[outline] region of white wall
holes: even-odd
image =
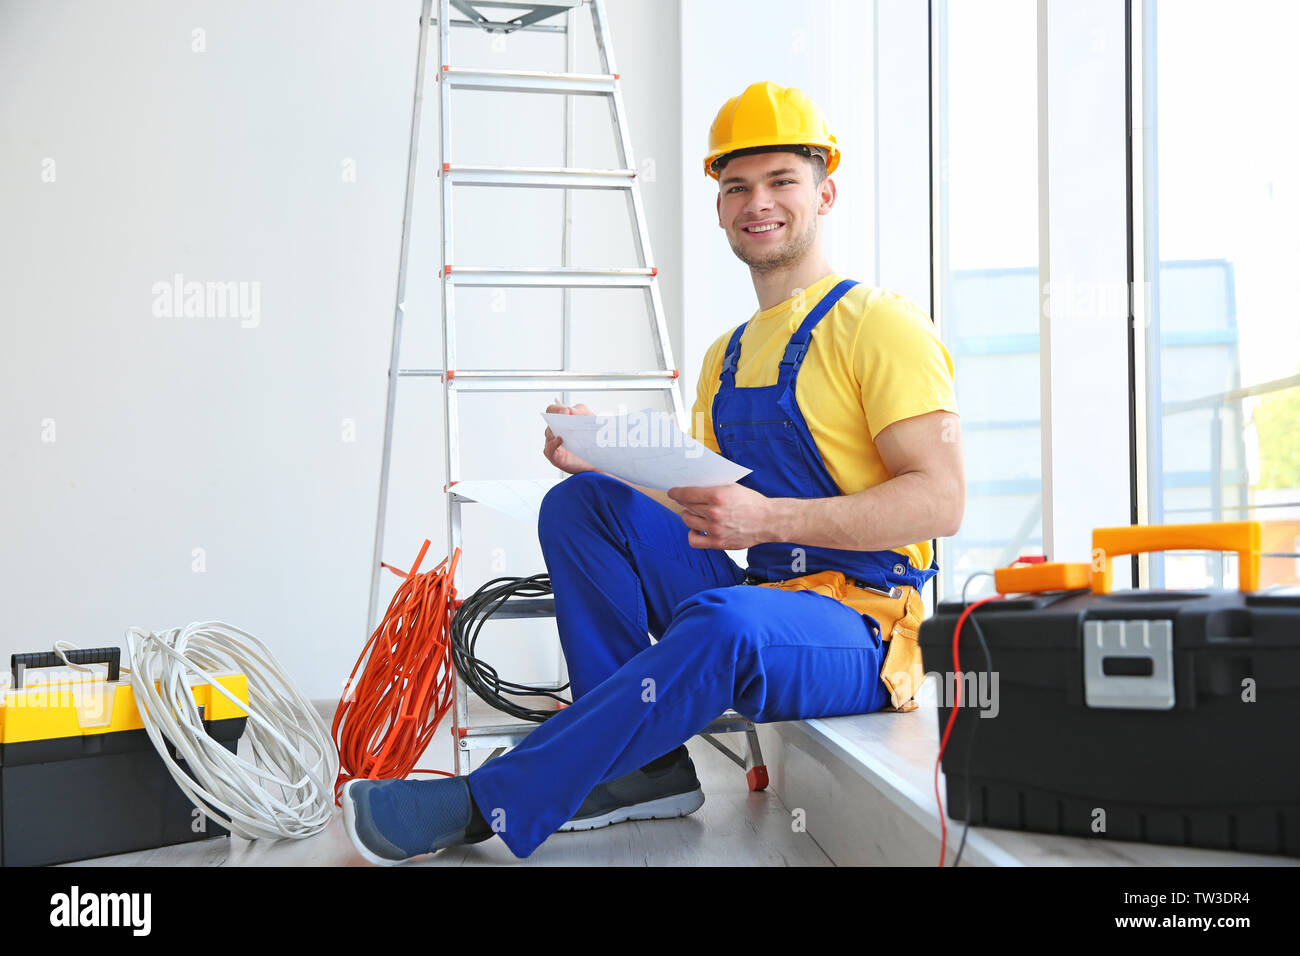
[[[710,125],[721,106],[752,83],[767,80],[804,90],[821,107],[842,151],[841,167],[832,175],[839,191],[836,208],[823,220],[828,260],[834,270],[868,283],[875,281],[872,52],[872,4],[855,0],[751,0],[742,6],[689,0],[682,4],[681,54],[682,90],[683,262],[686,364],[682,370],[689,401],[693,401],[703,352],[723,331],[750,318],[758,306],[747,267],[734,256],[716,219],[717,182],[702,172]]]
[[[875,0],[874,39],[875,127],[871,138],[875,149],[875,228],[876,283],[915,300],[931,317],[939,319],[933,312],[931,281],[931,168],[929,26],[929,6],[908,0]]]
[[[4,337],[0,439],[9,451],[0,510],[0,578],[8,622],[0,653],[44,649],[60,638],[85,646],[119,643],[127,625],[161,628],[216,617],[262,636],[311,698],[334,698],[363,643],[420,2],[137,0],[127,3],[8,0],[0,8],[0,324]],[[644,195],[677,354],[682,354],[677,8],[661,0],[610,0],[610,19],[638,156],[658,159]],[[436,381],[403,387],[386,560],[401,565],[430,537],[434,562],[444,554],[440,417]],[[437,193],[429,173],[436,159],[436,88],[430,83],[408,302],[407,365],[436,364]],[[536,477],[554,473],[540,456],[541,425],[532,402],[506,408],[490,404],[467,411],[468,452],[489,454]],[[547,304],[510,293],[510,307],[462,338],[464,367],[509,358],[544,365],[530,331],[549,347]],[[506,206],[457,206],[457,228],[468,257],[537,252],[524,221],[539,207],[513,195]],[[180,273],[189,281],[237,281],[260,293],[257,316],[167,317],[155,314],[155,285]],[[516,121],[472,108],[453,117],[466,161],[495,159],[483,150],[545,147],[536,129],[559,130],[539,109]],[[542,571],[533,527],[490,522],[469,564],[480,584],[492,549],[501,549],[508,574]],[[625,307],[592,301],[578,312],[605,334],[586,361],[649,362],[648,335],[608,334]],[[627,226],[598,207],[578,207],[579,253],[617,255]],[[544,53],[540,36],[513,35],[500,55],[502,67],[525,68]],[[502,413],[513,414],[519,427],[499,429]]]

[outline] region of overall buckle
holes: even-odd
[[[811,340],[802,342],[791,342],[787,344],[779,365],[795,366],[802,358],[807,351]]]

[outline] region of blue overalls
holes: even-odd
[[[890,702],[880,675],[885,650],[875,623],[839,601],[815,592],[739,586],[833,569],[875,585],[923,585],[938,569],[916,570],[897,551],[863,552],[766,542],[748,549],[748,569],[741,569],[724,550],[693,548],[681,517],[621,481],[599,472],[572,475],[546,493],[539,517],[539,538],[554,594],[558,629],[575,701],[528,735],[519,745],[469,774],[468,784],[479,808],[514,854],[524,858],[570,818],[596,784],[622,776],[673,750],[730,708],[758,722],[875,712]],[[714,430],[722,455],[753,470],[740,483],[770,497],[828,497],[842,494],[827,472],[795,400],[795,381],[816,324],[855,282],[845,279],[816,304],[789,342],[774,386],[738,389],[734,382],[743,324],[730,339],[713,408]]]

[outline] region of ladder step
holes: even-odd
[[[552,597],[523,598],[516,598],[512,597],[494,610],[490,616],[492,620],[505,619],[522,619],[553,618],[555,614],[554,601]]]
[[[533,167],[505,167],[444,164],[443,171],[453,185],[463,185],[550,188],[629,189],[635,184],[635,171],[628,169],[593,169]]]
[[[547,370],[527,371],[468,370],[454,370],[448,383],[458,391],[507,392],[614,390],[664,390],[674,388],[678,377],[678,370],[663,370],[616,372],[597,371],[581,372]],[[404,377],[444,377],[442,371],[437,369],[400,369],[398,375]]]
[[[540,23],[533,23],[517,26],[512,26],[508,29],[500,28],[489,29],[479,22],[466,19],[450,18],[448,22],[450,27],[480,29],[492,33],[506,33],[520,31],[555,33],[563,34],[568,32],[564,26]],[[435,27],[438,21],[435,17],[430,20]]]
[[[527,92],[596,95],[613,95],[617,90],[618,74],[579,74],[575,73],[470,69],[443,65],[440,77],[452,88],[505,92]]]
[[[650,288],[657,273],[657,268],[618,269],[581,269],[577,268],[537,269],[516,269],[512,270],[483,267],[455,265],[444,269],[447,281],[462,286],[509,287],[594,288]]]
[[[546,12],[548,16],[563,12],[569,9],[582,6],[585,0],[543,0],[543,2],[533,2],[533,0],[468,0],[469,3],[453,1],[450,5],[459,10],[466,6],[473,8],[482,7],[492,9],[509,9],[525,11],[541,10]]]
[[[458,728],[460,750],[481,749],[494,749],[498,747],[513,747],[520,742],[539,725],[531,723],[507,724],[470,726]]]
[[[494,748],[498,746],[512,746],[518,743],[537,727],[533,724],[498,724],[492,725],[467,726],[459,729],[460,749],[479,749]],[[699,735],[735,732],[747,732],[750,728],[750,720],[740,715],[730,711],[713,721],[701,731]]]
[[[450,26],[465,25],[477,27],[489,33],[500,33],[507,34],[516,30],[541,29],[545,26],[539,22],[568,11],[581,5],[584,0],[550,0],[544,3],[533,0],[522,2],[515,0],[451,0],[450,6],[470,19],[462,21],[449,19]],[[523,11],[520,15],[508,21],[493,20],[483,14],[477,7]],[[551,31],[568,32],[564,26],[550,26]]]

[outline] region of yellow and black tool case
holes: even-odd
[[[1231,523],[1225,540],[1221,527],[1200,525],[1097,530],[1092,564],[1041,566],[1020,576],[998,572],[998,590],[1009,596],[978,606],[962,624],[959,646],[962,700],[943,758],[949,816],[981,826],[1300,857],[1300,763],[1294,738],[1300,722],[1300,590],[1258,591],[1258,556],[1236,532],[1252,523]],[[1224,541],[1239,554],[1241,586],[1236,590],[1110,592],[1110,560],[1118,554],[1170,549],[1221,549]],[[927,673],[938,675],[940,737],[954,705],[952,636],[964,604],[946,601],[920,630]],[[972,619],[987,643],[992,665],[988,672]]]
[[[229,835],[194,806],[172,778],[144,728],[130,681],[120,679],[120,647],[72,650],[65,654],[74,665],[107,664],[107,674],[79,672],[45,681],[31,669],[65,666],[55,653],[16,654],[11,657],[12,682],[0,698],[0,865],[43,865],[97,857]],[[244,711],[203,681],[191,687],[208,733],[234,754],[247,717]],[[247,703],[247,679],[242,673],[216,677],[236,698]]]

